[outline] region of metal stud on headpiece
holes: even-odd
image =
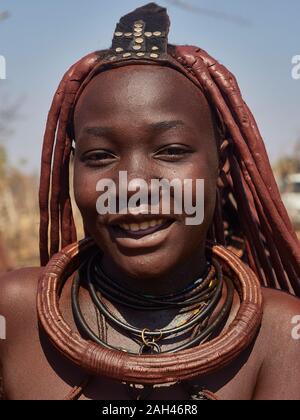
[[[166,58],[168,42],[168,37],[170,22],[166,9],[161,7],[154,3],[150,3],[137,9],[121,18],[116,27],[112,44],[109,55],[110,60],[120,59],[143,58],[157,59],[162,58]]]

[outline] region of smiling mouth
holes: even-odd
[[[176,221],[175,220],[169,219],[154,219],[150,220],[146,220],[139,223],[122,223],[114,225],[109,226],[114,230],[115,234],[119,234],[122,238],[126,237],[131,238],[138,239],[143,237],[168,228],[172,224]]]

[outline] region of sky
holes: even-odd
[[[193,44],[203,48],[233,71],[239,82],[244,98],[254,113],[264,138],[271,161],[276,161],[280,156],[293,152],[293,146],[300,137],[300,81],[292,78],[292,57],[300,54],[300,0],[188,0],[189,4],[230,15],[238,16],[249,21],[249,24],[237,24],[232,21],[182,9],[167,1],[159,0],[158,4],[168,7],[172,25],[168,42],[179,44]],[[91,51],[109,47],[116,24],[121,16],[146,3],[146,1],[131,0],[53,0],[49,1],[27,0],[0,0],[0,11],[9,10],[10,18],[0,23],[0,55],[4,56],[6,61],[7,80],[0,80],[0,100],[5,101],[1,107],[17,102],[21,104],[13,128],[13,132],[5,144],[10,162],[30,172],[39,171],[41,146],[46,118],[54,92],[64,72],[76,61]]]

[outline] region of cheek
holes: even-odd
[[[199,170],[193,179],[193,204],[196,208],[199,216],[203,217],[203,220],[200,226],[195,226],[195,231],[201,232],[202,235],[207,232],[212,222],[214,214],[216,202],[217,178],[217,171],[212,171],[209,167],[208,170]],[[198,190],[196,188],[196,182],[197,178],[203,180],[203,182]]]
[[[216,197],[217,180],[218,176],[218,165],[214,162],[209,162],[209,160],[203,158],[203,156],[196,157],[194,162],[192,162],[177,170],[173,174],[173,178],[179,178],[182,182],[185,180],[191,180],[192,190],[192,200],[193,206],[199,205],[199,200],[203,200],[203,195],[204,195],[204,223],[208,218],[209,222],[212,218],[215,207]],[[202,194],[200,192],[196,187],[197,183],[197,180],[204,180],[204,194]]]
[[[205,194],[204,192],[205,200],[205,210],[207,214],[205,214],[205,217],[212,217],[212,213],[214,212],[216,202],[217,182],[218,177],[217,174],[212,174],[209,176],[204,178],[204,184],[205,190],[204,188]]]
[[[99,179],[96,172],[91,171],[86,169],[84,166],[79,163],[75,163],[74,168],[74,194],[76,203],[83,216],[87,213],[89,216],[96,215],[96,202],[98,195],[97,196],[96,186]]]

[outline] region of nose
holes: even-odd
[[[120,207],[127,207],[132,197],[137,198],[136,202],[141,206],[148,206],[154,202],[159,201],[159,198],[154,198],[151,190],[152,186],[152,179],[161,179],[161,175],[152,158],[145,153],[132,153],[119,169],[119,182],[118,189],[119,193]],[[127,198],[127,203],[123,202],[125,195]],[[140,198],[140,200],[138,199],[136,193]]]
[[[128,195],[135,193],[133,192],[139,190],[144,191],[146,184],[150,188],[152,178],[153,179],[160,178],[160,175],[152,158],[146,153],[142,151],[129,154],[127,158],[119,167],[119,172],[125,172],[127,176],[127,181],[130,188],[128,190]]]
[[[127,158],[124,162],[122,166],[122,170],[127,171],[128,179],[130,181],[136,179],[143,179],[146,181],[151,177],[152,173],[152,169],[153,165],[151,161],[151,156],[147,155],[146,151],[141,150],[139,151],[132,151],[130,154],[129,152]]]

